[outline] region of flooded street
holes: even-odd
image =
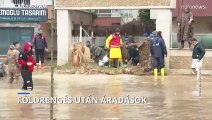
[[[198,96],[199,91],[196,87],[196,76],[167,76],[163,78],[159,77],[156,79],[152,76],[142,76],[120,75],[108,76],[110,75],[69,75],[55,74],[55,96],[65,96],[67,95],[71,97],[85,97],[92,96],[100,99],[104,96],[117,97],[126,97],[127,95],[137,97],[147,97],[146,102],[148,103],[140,104],[84,104],[82,103],[78,104],[74,103],[70,104],[56,104],[54,107],[54,118],[57,120],[212,120],[212,82],[211,76],[202,76],[202,83],[201,96]],[[21,91],[22,79],[20,80],[18,84],[9,84],[7,78],[0,78],[0,90],[1,94],[0,99],[0,120],[48,120],[50,116],[49,112],[50,104],[18,104],[17,99],[20,96],[27,96],[25,95],[19,95],[16,93]],[[37,73],[33,75],[34,81],[34,91],[28,96],[35,97],[41,97],[50,96],[50,73]]]

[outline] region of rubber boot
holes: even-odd
[[[13,83],[14,79],[12,78],[10,78],[8,82],[9,83]]]
[[[157,77],[158,75],[158,69],[156,67],[154,70],[154,76]]]
[[[119,67],[122,67],[123,66],[123,62],[119,61]]]
[[[165,74],[165,69],[163,68],[161,68],[161,76],[164,76]]]
[[[114,67],[117,68],[119,67],[119,62],[116,58],[114,61]]]
[[[113,65],[114,62],[113,61],[109,61],[109,67],[114,67],[114,63]]]

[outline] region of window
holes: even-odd
[[[203,45],[205,49],[212,49],[212,43],[211,38],[212,40],[212,34],[195,34],[194,37],[195,38]],[[172,41],[171,45],[173,45],[170,47],[174,48],[178,48],[179,46],[179,44],[177,40],[177,34],[172,34]],[[185,44],[187,44],[186,42]]]
[[[129,17],[133,17],[132,13],[129,13]]]
[[[13,2],[17,8],[19,5],[25,4],[23,5],[30,5],[30,0],[13,0]]]
[[[23,47],[24,42],[28,41],[31,42],[34,34],[34,28],[28,27],[18,28],[20,27],[1,27],[0,30],[0,44],[1,42],[0,47],[0,55],[6,55],[8,49],[11,44],[16,41],[19,41],[21,45],[21,50]]]

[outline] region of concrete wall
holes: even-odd
[[[170,68],[174,74],[180,73],[178,74],[191,74],[191,66],[192,60],[191,56],[192,54],[192,50],[188,49],[179,50],[177,49],[170,49]],[[195,20],[194,33],[200,33],[205,34],[212,33],[212,17],[194,17]],[[206,52],[203,64],[203,74],[211,75],[212,73],[212,63],[211,65],[212,57],[212,50],[206,50]],[[177,33],[177,25],[176,18],[173,18],[172,33]]]
[[[192,54],[192,50],[188,49],[179,50],[177,49],[171,49],[169,55],[170,53],[170,64],[169,69],[172,69],[172,72],[174,72],[174,74],[191,74],[192,70],[191,72],[192,56],[191,58]],[[205,74],[212,75],[212,63],[211,65],[212,57],[212,50],[206,50],[206,52],[203,62],[203,74]]]
[[[76,30],[76,34],[80,35],[79,34],[79,25],[82,23],[84,29],[89,30],[91,28],[92,22],[92,17],[89,13],[82,11],[70,11],[69,13],[72,19],[73,27],[72,25],[72,30],[74,29]],[[53,7],[49,6],[49,15],[50,15],[49,17],[48,15],[49,21],[45,23],[41,23],[41,25],[40,25],[43,30],[43,31],[46,35],[48,42],[49,47],[51,44],[51,20],[50,22],[51,16],[51,8]],[[53,45],[55,46],[54,49],[55,52],[57,49],[57,37],[55,32],[55,37]],[[56,31],[57,28],[57,24],[56,23],[54,27]]]
[[[51,5],[52,3],[52,1],[50,0],[30,0],[30,5]],[[3,7],[10,8],[14,8],[15,7],[13,1],[14,0],[0,0],[0,6]]]
[[[79,11],[70,11],[70,14],[72,18],[72,23],[75,24],[81,25],[79,24],[86,25],[90,25],[91,27],[92,23],[92,18],[91,14],[87,13],[89,12]]]
[[[56,0],[56,8],[62,8],[67,7],[71,9],[71,8],[82,7],[80,8],[84,7],[85,8],[98,7],[103,9],[105,7],[125,7],[127,6],[136,7],[147,6],[151,7],[158,6],[171,6],[172,1],[176,1],[174,0],[114,0],[82,0]]]
[[[154,13],[151,17],[151,19],[156,19],[156,31],[162,31],[163,34],[164,32],[163,37],[164,38],[166,45],[168,54],[169,52],[171,38],[172,28],[172,13],[171,9],[150,9],[150,14],[153,13]],[[169,62],[170,54],[167,55],[169,56],[167,56],[165,61],[167,62],[165,63],[167,68],[169,68],[169,64],[170,66]]]
[[[72,23],[75,24],[91,25],[92,25],[92,15],[90,14],[88,13],[90,12],[86,12],[82,10],[72,10],[74,11],[71,11],[68,13],[72,16],[70,17],[74,17],[72,19]],[[52,5],[48,6],[48,17],[49,21],[48,21],[49,23],[52,17],[52,6],[50,6]],[[58,19],[56,18],[57,16],[56,17],[57,12],[55,10],[55,19]]]
[[[74,11],[70,11],[69,14],[72,16],[70,17],[74,17],[72,19],[72,23],[75,24],[79,24],[77,25],[81,24],[86,25],[90,25],[91,27],[92,23],[92,16],[93,15],[89,14],[89,12],[86,12],[82,10],[72,10]],[[48,7],[48,17],[49,21],[48,21],[49,23],[52,17],[52,7],[50,4]],[[55,20],[57,16],[56,17],[57,12],[55,10]]]
[[[63,65],[68,63],[69,59],[69,50],[70,40],[72,36],[72,33],[71,35],[73,25],[71,21],[72,18],[70,14],[69,10],[57,10],[57,40],[58,41],[57,48],[57,65]]]
[[[73,24],[74,23],[70,22],[72,18],[69,10],[84,9],[156,9],[158,10],[158,14],[156,17],[156,30],[159,30],[167,34],[164,34],[164,40],[165,38],[167,45],[168,43],[167,48],[170,48],[170,42],[172,30],[171,31],[172,25],[172,13],[171,9],[176,7],[176,0],[147,0],[149,1],[143,0],[124,0],[126,1],[120,0],[115,0],[117,1],[111,0],[76,0],[56,0],[55,3],[55,7],[57,10],[57,23],[58,21],[57,30],[57,40],[60,41],[57,46],[58,50],[57,59],[58,57],[57,65],[63,65],[67,63],[68,63],[68,58],[69,52],[68,54],[69,43],[69,39],[72,37],[70,33]],[[168,59],[166,59],[168,64],[169,63],[169,57],[167,57]],[[63,27],[61,26],[64,25]]]

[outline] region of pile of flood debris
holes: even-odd
[[[111,75],[124,74],[141,75],[147,75],[152,73],[146,71],[138,66],[125,66],[117,68],[105,67],[101,67],[94,63],[86,63],[88,64],[83,64],[79,67],[72,66],[68,65],[61,66],[56,68],[55,71],[56,73],[63,74],[89,74],[87,75],[92,74],[106,74]]]
[[[88,48],[82,43],[77,43],[70,47],[70,54],[71,52],[70,59],[70,63],[72,64],[69,64],[55,68],[57,73],[70,74],[107,74],[111,75],[122,74],[143,75],[146,75],[151,74],[153,73],[149,72],[148,68],[150,52],[150,42],[148,41],[144,41],[146,42],[141,42],[133,44],[131,45],[135,45],[138,47],[139,51],[139,64],[138,66],[124,65],[123,67],[115,68],[111,68],[107,66],[101,67],[98,64],[91,62],[90,58],[89,60],[90,54],[90,52]]]

